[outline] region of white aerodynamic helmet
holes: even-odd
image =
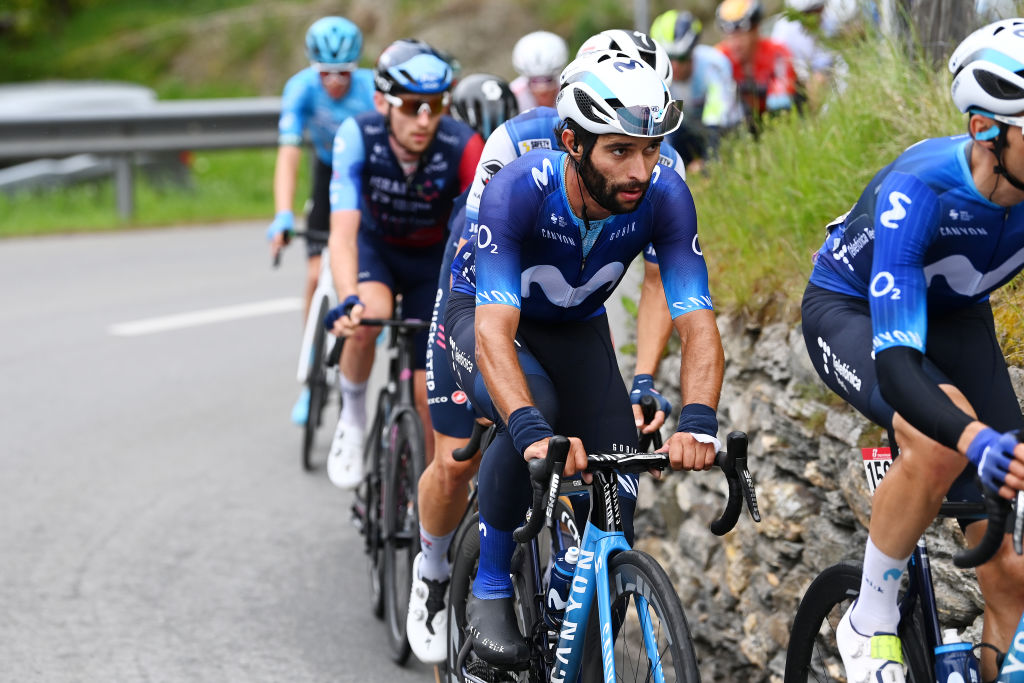
[[[592,134],[621,134],[638,137],[659,137],[674,132],[682,122],[683,114],[680,102],[673,101],[667,88],[657,72],[646,63],[624,52],[612,51],[587,52],[569,64],[562,73],[560,79],[560,90],[556,100],[557,114],[564,120],[569,119]]]
[[[1003,115],[1014,115],[1024,112],[1024,19],[1016,18],[998,21],[977,30],[964,39],[953,53],[949,61],[949,68],[954,77],[951,88],[952,97],[955,104],[962,112],[977,110],[981,113],[991,113]]]
[[[581,45],[576,56],[579,57],[588,52],[607,50],[613,50],[625,53],[634,58],[645,62],[655,70],[667,87],[671,86],[673,78],[672,64],[668,54],[664,48],[647,34],[639,31],[615,30],[605,30],[591,37]]]
[[[514,68],[520,75],[528,77],[555,76],[563,69],[568,61],[568,47],[564,39],[556,34],[546,31],[536,31],[525,35],[517,41],[513,49],[512,59]]]

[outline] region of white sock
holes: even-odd
[[[419,564],[419,578],[435,581],[447,581],[450,576],[450,569],[447,557],[447,553],[455,531],[439,537],[429,534],[421,524],[419,529],[420,535],[422,557]]]
[[[351,382],[342,374],[340,380],[342,395],[342,407],[340,421],[345,424],[357,426],[361,429],[365,429],[366,419],[366,391],[368,382],[357,383]]]
[[[896,633],[899,620],[899,613],[897,599],[903,573],[906,569],[910,555],[903,559],[891,558],[878,549],[869,537],[866,545],[860,594],[851,614],[851,624],[857,632],[863,635],[873,635],[877,633]]]

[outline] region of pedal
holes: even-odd
[[[365,534],[365,521],[366,517],[365,512],[365,505],[359,500],[353,503],[350,509],[350,520],[352,524],[360,534]]]

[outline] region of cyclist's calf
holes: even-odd
[[[993,645],[1003,652],[1008,651],[1024,606],[1024,558],[1013,551],[1011,542],[1006,539],[992,560],[976,568],[978,582],[985,600],[984,622],[982,640]],[[982,680],[993,680],[996,675],[995,653],[986,647],[980,651],[982,666]],[[983,535],[986,522],[975,522],[966,529],[968,545],[973,547]]]

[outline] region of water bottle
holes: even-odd
[[[956,629],[945,629],[943,636],[943,644],[935,648],[936,677],[937,683],[980,683],[979,663],[973,652],[973,644],[961,641]]]
[[[549,569],[548,584],[546,602],[547,607],[546,616],[547,624],[553,629],[559,629],[568,602],[572,581],[579,555],[579,549],[574,545],[557,554]]]

